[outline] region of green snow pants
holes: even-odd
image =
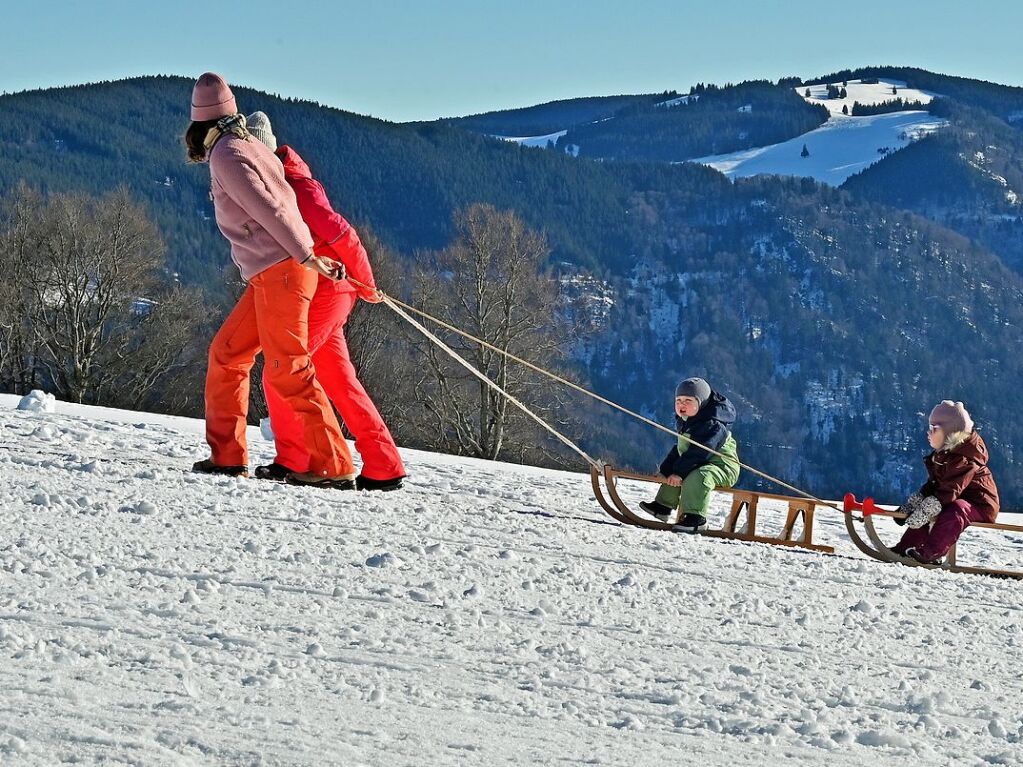
[[[661,485],[656,497],[656,502],[670,508],[681,507],[682,514],[695,514],[706,518],[711,494],[715,487],[733,487],[738,480],[740,467],[709,463],[702,466],[689,473],[684,479],[680,488],[665,484]]]

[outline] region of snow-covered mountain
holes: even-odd
[[[794,89],[810,103],[825,105],[830,114],[828,121],[820,127],[784,142],[737,152],[698,158],[693,161],[714,167],[730,178],[770,175],[809,177],[837,187],[849,178],[917,140],[947,125],[947,121],[921,110],[908,110],[874,115],[852,116],[854,105],[876,105],[897,99],[909,102],[930,103],[936,94],[907,87],[905,82],[888,79],[875,79],[868,82],[857,80],[848,81],[841,87],[847,94],[840,98],[828,98],[828,85],[801,86]]]
[[[908,86],[906,82],[892,78],[862,78],[833,83],[802,85],[793,88],[807,104],[824,107],[829,117],[824,124],[782,142],[724,153],[678,160],[709,165],[731,178],[771,175],[809,177],[833,186],[840,186],[849,178],[914,142],[947,125],[948,121],[918,108],[908,108],[883,114],[854,115],[856,105],[870,107],[898,100],[912,106],[928,104],[941,94]],[[494,134],[496,138],[528,147],[549,148],[554,146],[576,156],[581,147],[564,139],[572,129],[566,128],[541,135],[517,136]],[[654,107],[661,110],[683,108],[699,101],[698,93],[657,102]],[[753,104],[742,104],[735,111],[744,114],[753,114]],[[593,121],[591,125],[616,120],[613,116]]]
[[[344,493],[190,474],[186,467],[205,452],[200,421],[55,403],[55,412],[16,410],[17,397],[0,396],[0,498],[6,534],[0,548],[0,763],[5,765],[104,764],[205,765],[489,765],[540,764],[863,765],[1023,764],[1023,717],[1018,670],[1023,660],[1023,632],[1017,583],[878,565],[853,554],[834,516],[821,515],[820,539],[839,548],[832,556],[623,528],[599,513],[583,475],[407,451],[409,486],[394,494]],[[970,531],[963,558],[1019,564],[1023,543]],[[251,428],[253,462],[269,460],[272,448]]]

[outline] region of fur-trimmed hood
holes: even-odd
[[[974,432],[972,431],[956,431],[948,434],[939,452],[951,451],[967,442]]]
[[[987,466],[989,455],[985,442],[976,431],[957,431],[947,435],[944,443],[940,450],[934,452],[934,458],[940,462],[944,462],[952,455],[961,456],[971,462],[981,466]]]

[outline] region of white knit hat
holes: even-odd
[[[246,126],[249,133],[255,138],[260,141],[269,148],[272,152],[276,152],[278,147],[276,138],[273,132],[271,123],[269,118],[263,111],[256,111],[246,117]]]

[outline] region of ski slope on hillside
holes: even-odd
[[[18,412],[15,397],[0,395],[0,500],[5,530],[0,556],[0,765],[110,764],[179,765],[500,765],[522,764],[697,765],[970,765],[1023,763],[1023,619],[1022,584],[868,563],[845,542],[837,519],[821,513],[820,539],[839,548],[835,556],[619,527],[596,509],[585,476],[404,450],[411,478],[405,490],[389,494],[328,491],[190,474],[186,467],[205,452],[200,421],[56,403],[56,412]],[[968,532],[962,558],[1021,562],[1023,542]],[[253,462],[270,460],[271,446],[250,428]]]
[[[871,105],[897,99],[929,103],[937,94],[906,88],[903,81],[883,80],[869,85],[859,80],[847,81],[845,99],[827,99],[827,85],[801,86],[795,89],[807,102],[826,105],[830,114],[829,120],[816,129],[782,143],[729,153],[702,157],[690,161],[712,166],[730,178],[743,178],[761,175],[808,177],[833,186],[839,186],[849,178],[915,141],[947,125],[947,121],[919,109],[872,116],[851,116],[841,113],[844,105],[851,113],[854,102]],[[801,156],[804,145],[809,153],[807,157]]]

